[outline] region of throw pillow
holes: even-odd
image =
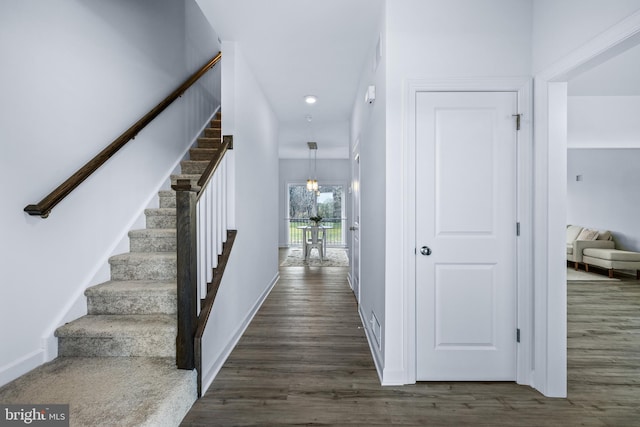
[[[578,236],[576,240],[596,240],[599,234],[598,230],[595,230],[584,228]]]

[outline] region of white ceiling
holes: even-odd
[[[640,44],[620,54],[574,78],[569,81],[568,92],[569,96],[640,96]]]
[[[318,142],[317,158],[348,158],[349,134],[349,121],[361,72],[377,38],[375,33],[383,4],[381,0],[197,0],[205,14],[223,41],[235,41],[247,60],[279,119],[280,131],[280,158],[308,158],[307,142],[312,139]],[[303,96],[308,94],[317,95],[318,102],[311,106],[304,103]],[[309,114],[313,117],[310,126],[306,119]]]

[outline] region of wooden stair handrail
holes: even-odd
[[[189,88],[220,61],[221,57],[221,51],[216,55],[175,90],[155,107],[104,149],[48,195],[36,204],[32,204],[25,207],[24,211],[30,215],[47,218],[54,207],[59,203],[94,172],[105,163],[119,150],[132,139],[145,127],[186,91]]]

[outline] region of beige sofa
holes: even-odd
[[[609,231],[598,231],[575,225],[568,225],[566,230],[567,260],[574,263],[574,267],[577,271],[579,264],[583,262],[583,252],[585,248],[615,249],[615,244]]]

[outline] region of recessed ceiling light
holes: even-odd
[[[317,101],[317,97],[313,95],[306,95],[304,98],[305,102],[308,104],[315,104]]]

